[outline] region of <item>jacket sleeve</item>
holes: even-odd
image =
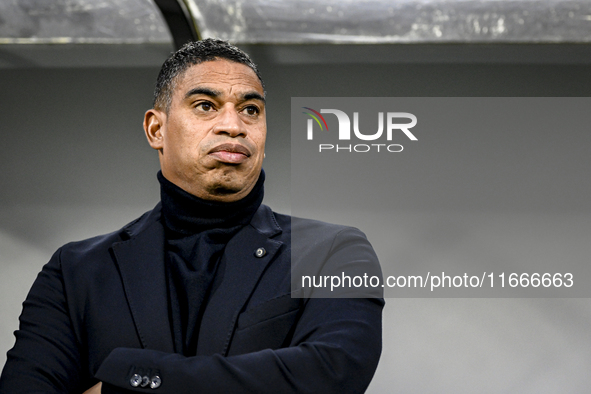
[[[60,266],[61,248],[54,255],[38,276],[23,304],[23,311],[20,317],[20,328],[15,332],[16,340],[15,346],[7,354],[7,360],[0,379],[0,394],[27,393],[82,393],[80,350],[78,342],[75,338],[71,322],[68,314]]]
[[[117,348],[105,359],[96,375],[103,383],[103,393],[120,393],[146,391],[143,387],[132,388],[130,381],[134,375],[153,377],[158,376],[162,383],[155,392],[167,393],[362,393],[367,387],[375,371],[381,350],[381,312],[384,301],[377,299],[358,299],[310,299],[297,326],[290,346],[275,350],[268,349],[236,356],[224,357],[219,355],[188,357],[145,349]]]

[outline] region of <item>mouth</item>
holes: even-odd
[[[238,144],[227,143],[223,143],[213,148],[208,154],[216,159],[221,162],[229,164],[239,164],[248,159],[251,155],[250,150],[246,147],[242,145]]]

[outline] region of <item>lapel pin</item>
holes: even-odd
[[[258,258],[260,258],[266,255],[266,251],[263,247],[259,248],[255,251],[255,256]]]

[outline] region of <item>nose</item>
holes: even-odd
[[[226,134],[233,138],[241,136],[246,137],[247,132],[244,126],[243,122],[240,118],[239,114],[234,106],[229,103],[221,108],[220,112],[217,118],[217,122],[213,129],[214,133],[219,134]]]

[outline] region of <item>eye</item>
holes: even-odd
[[[203,111],[207,112],[213,110],[213,104],[209,102],[201,102],[197,104],[196,107],[197,108],[201,109]]]
[[[253,116],[259,114],[260,112],[259,108],[253,105],[251,105],[246,107],[242,110],[248,115]]]

